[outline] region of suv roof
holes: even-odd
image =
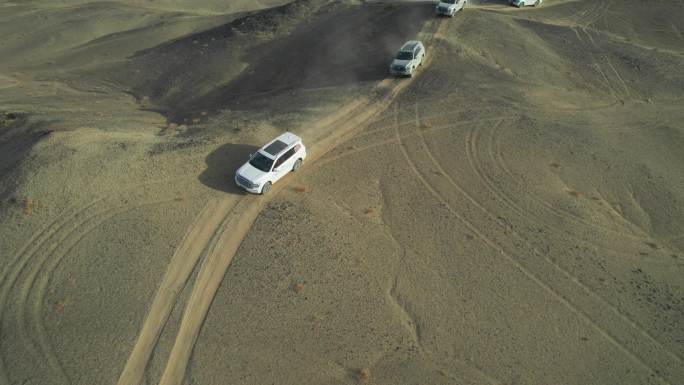
[[[274,140],[276,141],[271,142],[268,146],[264,148],[264,151],[274,156],[281,152],[283,149],[287,148],[287,144],[279,140]]]
[[[277,157],[281,153],[290,146],[302,140],[297,136],[289,132],[285,132],[273,140],[262,147],[261,152],[268,157],[273,158]]]
[[[417,46],[421,44],[421,42],[420,41],[412,40],[407,42],[402,46],[401,51],[413,51]]]

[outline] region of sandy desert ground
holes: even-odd
[[[545,0],[542,7],[513,8],[503,0],[473,0],[454,19],[434,16],[434,2],[287,0],[0,1],[0,385],[379,384],[684,384],[684,0]],[[285,178],[266,196],[245,195],[231,180],[234,172],[256,148],[287,129],[303,137],[311,154],[300,171]],[[413,79],[388,77],[387,64],[403,41],[419,37],[427,46],[427,61]]]

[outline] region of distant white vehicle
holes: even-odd
[[[425,54],[425,48],[421,41],[412,40],[405,43],[398,52],[396,57],[392,62],[390,66],[390,73],[394,75],[403,75],[412,77],[415,70],[418,66],[422,65]]]
[[[272,185],[291,171],[297,171],[306,157],[306,149],[300,138],[294,134],[286,132],[265,145],[256,152],[250,155],[249,160],[235,172],[235,180],[236,184],[249,192],[257,194],[265,194],[270,190]]]
[[[440,0],[435,9],[438,15],[443,15],[453,17],[459,11],[465,7],[467,0]]]
[[[516,6],[519,8],[526,6],[532,5],[533,6],[538,6],[542,4],[542,0],[509,0],[509,4]]]

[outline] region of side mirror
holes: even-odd
[[[248,159],[251,159],[252,158],[254,154],[252,153],[250,153],[248,157]]]
[[[272,172],[279,172],[279,168],[275,167],[276,168],[273,168]]]

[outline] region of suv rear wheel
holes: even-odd
[[[292,171],[295,172],[300,168],[302,163],[302,159],[300,158],[301,159],[297,159],[293,166]]]

